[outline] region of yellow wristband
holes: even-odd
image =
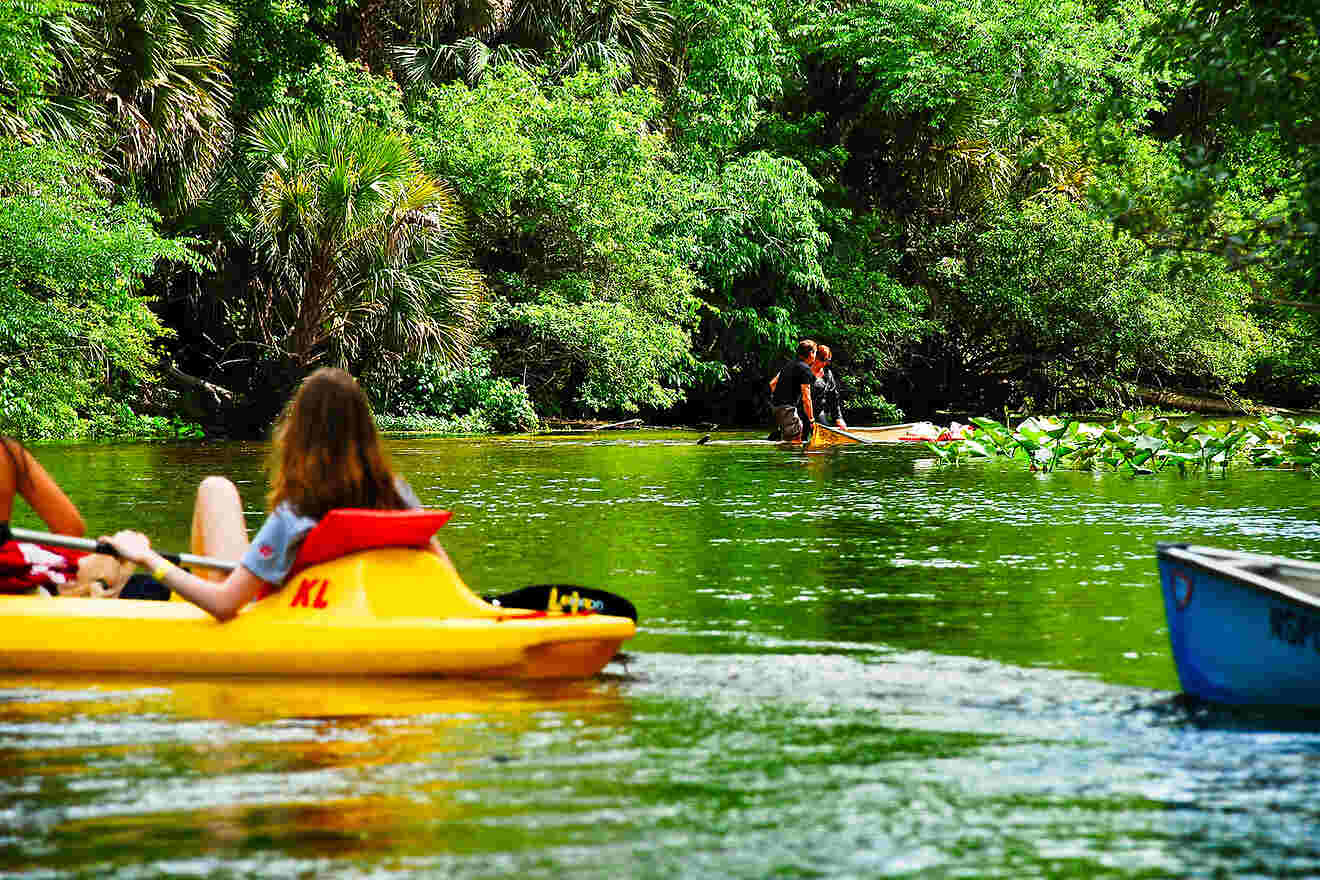
[[[152,575],[153,579],[160,583],[164,583],[167,573],[171,570],[172,566],[167,560],[163,562],[152,571]]]

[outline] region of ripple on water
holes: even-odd
[[[190,719],[190,691],[170,689],[0,690],[0,705],[27,708],[0,725],[0,748],[11,769],[0,776],[0,818],[8,832],[0,852],[8,866],[59,860],[51,854],[78,838],[106,864],[145,876],[203,866],[224,872],[255,864],[272,876],[374,874],[486,877],[495,863],[517,876],[762,876],[808,872],[826,876],[887,876],[913,872],[1010,876],[1240,872],[1262,863],[1320,872],[1320,857],[1304,851],[1320,800],[1320,727],[1312,719],[1283,730],[1263,718],[1181,707],[1166,693],[1120,687],[1069,671],[1020,668],[982,659],[788,638],[752,637],[744,654],[637,654],[563,703],[540,692],[507,695],[493,708],[450,688],[428,707],[424,691],[403,714],[316,718],[281,718],[277,700],[264,718]],[[165,827],[172,852],[144,844]],[[260,857],[242,853],[253,833],[265,840]],[[1250,853],[1219,845],[1245,836],[1254,842]],[[239,707],[240,685],[227,704]]]

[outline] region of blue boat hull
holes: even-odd
[[[1267,565],[1251,571],[1181,545],[1160,545],[1159,570],[1172,651],[1183,690],[1197,697],[1222,704],[1320,707],[1320,599],[1269,581]],[[1248,559],[1267,560],[1271,558],[1236,555]]]

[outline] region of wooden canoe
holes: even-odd
[[[869,444],[890,444],[902,442],[920,423],[914,422],[882,426],[840,429],[817,423],[812,436],[806,447],[807,451],[823,449],[844,445]]]

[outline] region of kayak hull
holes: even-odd
[[[626,618],[505,608],[489,605],[467,589],[448,565],[426,551],[388,549],[368,551],[306,569],[274,595],[248,606],[232,621],[221,623],[197,607],[181,602],[19,597],[0,597],[0,671],[139,673],[198,675],[366,677],[397,676],[452,676],[496,678],[582,678],[596,674],[635,632],[635,624]]]

